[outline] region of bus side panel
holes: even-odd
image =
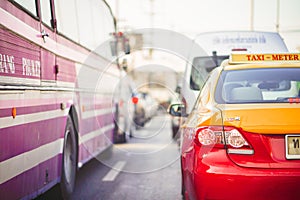
[[[56,80],[56,73],[55,58],[55,54],[52,53],[44,49],[41,49],[41,80],[44,81],[51,82],[55,82]]]
[[[40,70],[41,72],[40,63],[40,48],[33,44],[14,34],[2,27],[0,27],[0,74],[1,76],[0,83],[6,84],[40,85]],[[16,77],[14,78],[7,78],[9,77]]]
[[[85,163],[94,156],[104,150],[111,145],[114,131],[114,119],[116,110],[115,107],[115,103],[118,96],[116,89],[115,89],[120,80],[119,76],[120,72],[114,65],[109,66],[109,63],[98,55],[93,55],[88,57],[93,65],[88,65],[84,63],[80,64],[76,64],[77,75],[78,79],[76,82],[76,88],[80,89],[77,95],[78,99],[79,129],[79,166]]]
[[[57,163],[61,164],[61,160],[62,158],[61,154],[60,154],[42,163],[38,166],[36,166],[0,185],[0,189],[1,199],[31,199],[36,197],[40,194],[46,191],[52,187],[61,180],[58,176],[53,177],[49,175],[48,179],[43,178],[43,182],[38,183],[37,178],[39,175],[39,168],[47,168],[49,174],[56,174],[60,174],[60,170],[56,168]],[[39,184],[39,187],[36,186]]]
[[[3,199],[18,199],[25,196],[33,197],[40,191],[45,191],[60,180],[61,166],[61,158],[64,132],[66,124],[66,120],[69,108],[61,111],[60,104],[56,104],[56,98],[53,92],[27,91],[16,91],[13,93],[2,93],[0,96],[0,177],[0,197],[7,196]],[[12,108],[16,108],[16,113],[15,117],[12,116]]]
[[[80,122],[80,126],[79,153],[79,162],[82,164],[86,163],[91,158],[105,149],[112,144],[112,138],[114,127],[114,119],[113,119],[115,111],[111,106],[111,97],[103,97],[95,95],[85,95],[81,100],[82,106]]]
[[[44,121],[41,117],[40,121],[26,123],[29,119],[25,119],[30,117],[23,116],[21,114],[16,116],[16,118],[20,118],[25,121],[24,124],[17,125],[4,128],[1,128],[0,133],[0,141],[1,147],[0,162],[1,162],[16,156],[25,152],[32,151],[38,148],[42,145],[46,145],[49,143],[54,142],[59,139],[63,138],[62,133],[64,133],[64,125],[65,117],[59,117],[51,119],[46,119],[46,115]],[[32,117],[35,115],[41,115],[36,113],[29,113]],[[11,120],[13,125],[14,120]],[[9,121],[8,119],[4,121]]]
[[[56,64],[58,68],[57,81],[64,82],[75,83],[76,79],[76,74],[75,63],[66,59],[60,58],[62,57],[56,57],[57,61]],[[59,84],[58,85],[59,87]]]
[[[80,160],[80,164],[84,164],[102,152],[106,149],[111,145],[111,140],[109,139],[111,136],[113,132],[113,129],[108,129],[110,130],[106,130],[103,134],[98,135],[92,139],[80,144],[79,148],[80,150],[79,158]]]

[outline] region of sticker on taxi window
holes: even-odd
[[[300,61],[300,54],[294,53],[287,53],[281,54],[275,53],[277,54],[231,54],[229,63],[238,63],[261,62],[270,61],[274,62],[281,61]]]
[[[300,98],[296,97],[294,98],[288,98],[288,102],[291,104],[296,103],[296,104],[300,103]]]

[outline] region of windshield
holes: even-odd
[[[299,101],[300,75],[300,68],[265,68],[263,69],[255,69],[235,70],[223,71],[220,78],[218,82],[216,93],[216,101],[219,103],[251,103],[284,102],[293,102],[294,100]]]

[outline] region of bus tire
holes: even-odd
[[[70,197],[74,190],[75,186],[76,175],[77,167],[77,153],[78,155],[77,148],[78,150],[77,145],[75,134],[76,134],[74,126],[72,120],[70,116],[68,116],[66,128],[65,132],[63,150],[62,163],[61,184],[60,183],[62,195],[64,199],[70,199]]]

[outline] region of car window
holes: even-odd
[[[193,60],[193,66],[191,70],[190,84],[190,88],[194,90],[200,90],[202,87],[206,78],[207,77],[202,77],[208,73],[205,72],[211,72],[215,67],[219,66],[222,62],[224,60],[228,58],[228,56],[208,56],[206,57],[195,57]]]
[[[219,103],[251,103],[284,102],[289,102],[293,99],[299,99],[300,68],[266,68],[264,69],[256,69],[234,70],[223,71],[220,78],[218,82],[216,93],[216,101]]]

